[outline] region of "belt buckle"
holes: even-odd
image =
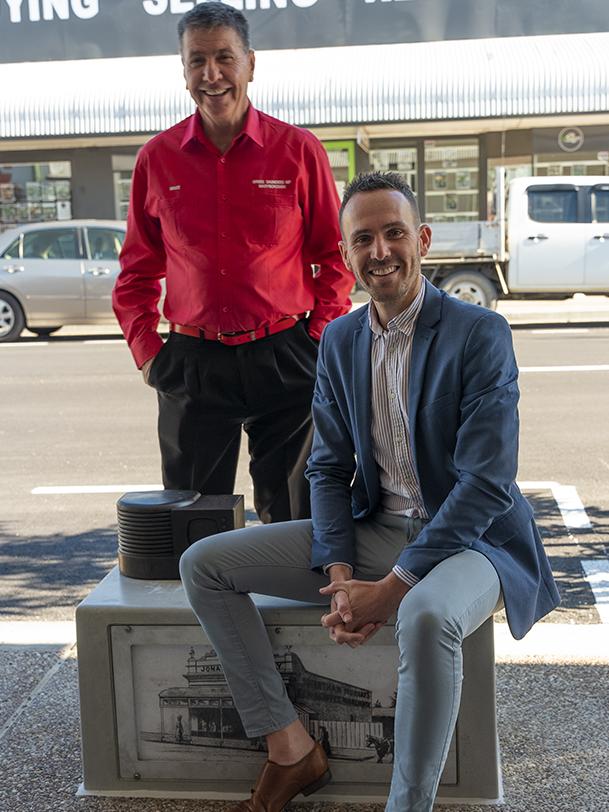
[[[223,343],[224,343],[224,337],[223,333],[219,332],[217,334],[217,338],[218,342]]]
[[[249,332],[248,330],[249,340],[251,342],[252,342],[256,340],[256,331],[254,330],[250,330]]]

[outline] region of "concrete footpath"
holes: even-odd
[[[609,624],[575,624],[541,623],[520,643],[513,642],[504,623],[496,622],[498,720],[504,782],[504,803],[494,808],[505,812],[609,812]],[[76,650],[73,622],[23,623],[0,622],[0,812],[219,812],[230,805],[193,799],[77,797],[81,776]],[[563,302],[500,302],[498,309],[514,325],[540,326],[578,324],[609,324],[609,298],[577,296]],[[290,809],[314,812],[382,812],[382,805],[351,806],[316,802],[313,795],[310,804],[293,804]],[[72,339],[80,335],[117,335],[117,328],[64,327],[56,337]],[[455,812],[482,812],[489,807],[456,805],[449,808]],[[358,293],[356,303],[361,304],[367,298]]]
[[[534,326],[590,324],[609,325],[609,296],[588,296],[578,293],[568,299],[556,301],[548,300],[500,300],[496,310],[503,314],[511,324],[517,327],[526,326]],[[46,341],[53,344],[53,341],[71,339],[81,336],[121,336],[120,328],[115,323],[107,325],[76,325],[63,327]],[[355,308],[367,302],[369,297],[359,289],[351,297]],[[30,341],[39,340],[26,330],[23,334],[23,339]],[[161,330],[167,329],[166,324],[161,323]]]
[[[605,812],[609,811],[608,726],[609,688],[609,624],[576,625],[541,623],[519,644],[511,640],[504,623],[496,623],[498,719],[504,781],[504,802],[496,808],[502,812]],[[73,623],[0,624],[0,811],[5,812],[168,812],[219,812],[228,808],[229,804],[191,799],[76,797],[81,777],[76,653]],[[359,806],[314,802],[293,804],[292,809],[313,812],[382,812],[382,804]],[[489,807],[451,805],[453,812],[482,812]]]
[[[586,323],[609,324],[609,296],[587,296],[583,294],[576,294],[572,297],[562,301],[502,300],[498,302],[497,310],[505,316],[512,325],[542,325],[554,324],[558,325]]]
[[[514,327],[536,326],[540,327],[585,324],[609,325],[609,296],[589,296],[579,293],[565,300],[499,300],[497,309]],[[361,291],[357,291],[353,296],[354,305],[358,306],[368,301],[368,296]]]

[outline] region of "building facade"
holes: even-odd
[[[357,171],[393,169],[405,173],[418,196],[424,218],[431,223],[486,219],[492,217],[495,170],[505,168],[508,178],[524,175],[609,175],[609,33],[599,33],[259,52],[250,97],[261,110],[314,131],[326,147],[339,190]],[[0,84],[7,89],[0,100],[0,229],[22,222],[71,218],[126,218],[130,180],[138,149],[148,138],[191,114],[194,107],[183,86],[179,56],[155,56],[0,66]],[[49,92],[40,94],[41,74]]]

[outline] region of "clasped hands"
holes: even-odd
[[[329,629],[330,638],[339,644],[346,644],[354,648],[367,642],[385,623],[389,617],[396,609],[410,587],[392,572],[379,581],[363,581],[350,578],[349,570],[341,565],[334,565],[329,572],[332,582],[327,586],[320,589],[321,594],[331,596],[330,612],[322,616],[321,625]]]

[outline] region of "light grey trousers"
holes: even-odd
[[[310,570],[311,521],[304,520],[245,528],[209,537],[192,545],[181,558],[180,568],[183,585],[191,605],[219,657],[248,737],[258,737],[283,728],[298,718],[274,661],[271,645],[261,618],[248,593],[253,592],[326,605],[329,601],[317,591],[329,582],[328,577]],[[395,751],[392,782],[386,812],[427,812],[431,810],[457,718],[461,693],[462,671],[461,643],[501,606],[500,582],[493,566],[481,553],[467,550],[444,560],[407,593],[397,611],[396,636],[399,648],[398,686],[395,719]],[[353,578],[376,581],[388,573],[404,547],[422,528],[421,520],[378,513],[373,519],[356,522],[356,561]]]

